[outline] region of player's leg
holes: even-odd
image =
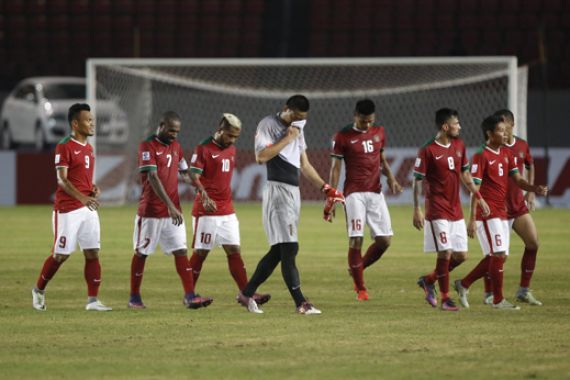
[[[163,225],[158,240],[162,250],[167,254],[171,253],[174,258],[175,267],[181,281],[184,291],[183,304],[189,308],[194,309],[210,305],[214,300],[209,297],[202,297],[195,293],[195,286],[192,271],[187,253],[186,238],[186,227],[184,221],[181,225],[176,225],[171,222],[169,218],[162,219]]]
[[[363,269],[368,267],[380,259],[390,246],[391,242],[391,237],[393,234],[390,214],[383,194],[366,193],[366,220],[372,231],[372,235],[374,238],[374,243],[371,244],[363,258]]]
[[[190,266],[192,269],[194,284],[196,284],[199,278],[201,272],[202,266],[206,259],[211,249],[214,247],[218,230],[218,217],[211,216],[192,217],[193,232],[194,230],[192,245],[193,252],[190,258]]]
[[[77,231],[80,226],[75,213],[61,213],[54,211],[52,215],[52,227],[54,234],[54,242],[52,248],[52,252],[45,260],[35,286],[32,290],[33,306],[35,310],[46,310],[45,297],[45,289],[50,280],[52,279],[61,266],[69,257],[74,250],[77,243]]]
[[[132,309],[142,309],[146,308],[141,298],[140,290],[143,279],[145,266],[147,257],[154,252],[158,243],[158,238],[162,224],[160,218],[149,218],[136,215],[134,223],[133,242],[133,247],[134,253],[131,262],[130,285],[130,294],[128,307]]]
[[[351,193],[346,199],[346,209],[347,225],[349,241],[348,258],[349,272],[353,280],[354,288],[357,293],[362,292],[362,298],[369,298],[364,294],[366,291],[363,278],[363,261],[361,253],[364,233],[364,228],[366,221],[366,205],[364,193]]]
[[[84,275],[87,286],[88,299],[86,307],[87,311],[109,311],[113,309],[106,306],[98,300],[98,294],[102,279],[101,272],[101,267],[99,259],[100,241],[100,224],[97,212],[82,208],[83,220],[78,231],[77,239],[80,247],[83,251],[85,259],[84,271]]]
[[[529,213],[527,213],[515,218],[512,226],[514,231],[520,236],[525,245],[523,256],[521,260],[521,276],[519,286],[516,296],[516,301],[525,302],[537,306],[543,305],[541,301],[537,300],[529,289],[535,267],[537,254],[539,248],[538,235],[536,227],[532,217]]]

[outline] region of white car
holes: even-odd
[[[78,77],[35,77],[22,80],[5,100],[0,116],[0,137],[2,149],[9,149],[18,144],[33,144],[38,151],[56,143],[69,133],[70,129],[67,118],[68,108],[75,103],[84,103],[86,95],[86,82],[84,78]],[[113,145],[125,143],[128,138],[128,125],[126,113],[121,110],[117,103],[104,94],[98,93],[97,98],[96,121],[96,132],[97,144],[101,143]]]

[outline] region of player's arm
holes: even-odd
[[[478,186],[476,186],[470,173],[468,169],[463,170],[460,177],[463,184],[470,192],[472,198],[474,197],[477,201],[482,210],[482,216],[485,217],[490,214],[490,209],[488,205],[481,195],[478,189]]]
[[[57,175],[57,180],[58,186],[62,188],[67,194],[75,198],[81,202],[85,206],[89,209],[93,211],[99,207],[99,203],[95,196],[89,196],[82,193],[70,182],[67,175],[68,173],[68,168],[63,166],[59,166],[56,171]]]
[[[302,151],[301,158],[300,162],[301,166],[300,170],[304,177],[308,179],[310,183],[317,187],[321,189],[325,186],[325,182],[314,168],[310,162],[306,153],[306,151]]]
[[[418,175],[419,176],[414,175],[413,184],[412,183],[413,189],[413,200],[414,204],[413,219],[413,224],[416,229],[421,230],[424,226],[424,216],[421,208],[420,201],[420,196],[422,189],[422,178]]]
[[[527,176],[527,180],[530,185],[534,185],[535,175],[535,167],[533,163],[531,163],[526,169]],[[527,192],[525,196],[526,201],[529,209],[532,211],[536,210],[535,209],[535,193],[533,192]]]
[[[517,170],[513,170],[510,174],[515,181],[518,187],[526,191],[536,193],[540,195],[545,195],[548,193],[548,189],[546,186],[530,184]]]
[[[202,204],[204,208],[207,212],[216,212],[217,208],[215,201],[210,198],[208,194],[200,180],[201,176],[201,172],[195,168],[191,168],[190,175],[191,181],[195,188],[197,193],[200,194]]]
[[[477,206],[479,199],[475,196],[471,195],[470,208],[470,213],[468,222],[467,227],[467,231],[468,235],[470,238],[474,238],[476,233],[476,216]],[[479,192],[480,185],[474,183],[473,185],[476,189],[476,193],[480,193]]]
[[[154,192],[159,198],[167,207],[170,218],[171,217],[173,224],[177,225],[181,225],[183,221],[182,213],[178,210],[172,201],[167,194],[159,178],[156,170],[150,170],[146,172],[147,174],[147,179],[152,188]]]
[[[341,159],[336,157],[332,157],[331,167],[329,175],[329,184],[333,187],[337,187],[339,182],[341,169],[342,161]]]
[[[256,161],[259,165],[265,163],[273,158],[278,155],[285,146],[298,137],[300,133],[300,129],[295,127],[289,126],[283,138],[274,144],[269,146],[258,152],[256,152]]]
[[[391,168],[386,158],[383,149],[380,153],[380,157],[382,168],[382,174],[386,176],[388,185],[392,193],[395,194],[401,193],[403,190],[402,186],[398,182],[395,178],[391,170]]]

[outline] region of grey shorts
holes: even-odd
[[[279,243],[294,242],[298,241],[298,227],[301,203],[299,187],[279,182],[271,181],[267,181],[262,198],[262,218],[265,231],[270,245],[274,245]]]

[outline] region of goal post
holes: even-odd
[[[260,183],[264,181],[264,168],[254,164],[253,141],[257,122],[265,116],[281,110],[288,96],[299,93],[306,95],[312,104],[305,134],[312,163],[324,177],[328,177],[330,139],[336,130],[351,122],[354,105],[357,100],[366,97],[373,99],[377,106],[377,121],[387,129],[388,152],[412,152],[434,133],[434,113],[438,108],[449,107],[459,111],[462,128],[461,134],[468,147],[481,144],[480,124],[484,117],[501,108],[510,108],[517,117],[517,134],[526,138],[526,103],[521,105],[520,98],[526,99],[526,75],[518,69],[516,57],[424,57],[418,58],[249,59],[88,59],[87,64],[87,98],[97,118],[98,101],[103,97],[116,103],[126,116],[128,124],[128,140],[120,146],[93,140],[102,164],[97,166],[97,178],[108,195],[106,200],[121,203],[136,199],[138,195],[136,157],[138,143],[154,131],[163,112],[171,109],[181,115],[183,125],[179,139],[188,158],[196,145],[215,130],[223,112],[235,113],[242,120],[243,130],[237,143],[238,161],[232,185],[237,199],[259,199]],[[304,199],[319,199],[319,193],[302,184]],[[401,157],[394,157],[397,163],[406,161]],[[188,193],[189,189],[181,188],[182,193]]]

